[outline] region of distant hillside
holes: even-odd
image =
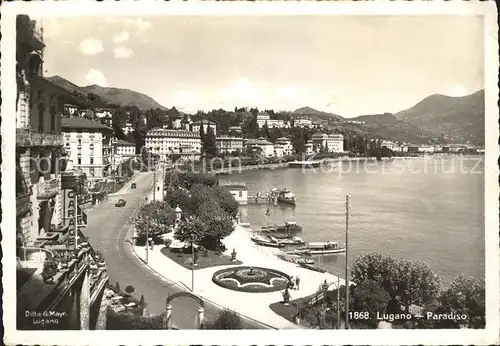
[[[397,119],[405,121],[437,136],[451,137],[457,140],[467,140],[484,143],[484,123],[485,111],[484,90],[463,97],[453,97],[437,94],[429,96],[410,108],[395,114]]]
[[[344,118],[339,115],[336,114],[319,111],[310,107],[304,107],[297,109],[289,114],[294,117],[306,117],[314,121],[323,121],[340,120],[344,120]]]
[[[348,119],[352,121],[361,121],[365,123],[358,126],[371,137],[380,137],[399,141],[416,143],[426,143],[431,139],[432,134],[406,121],[397,119],[392,113],[386,113],[382,114],[366,115]]]
[[[82,87],[80,87],[69,81],[57,75],[46,78],[54,83],[70,91],[76,91],[85,95],[91,93],[99,96],[104,101],[122,106],[135,106],[141,109],[148,109],[152,108],[154,109],[158,108],[162,110],[166,110],[169,109],[161,105],[149,96],[132,90],[109,87],[102,87],[98,85],[93,85]]]

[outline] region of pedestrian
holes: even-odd
[[[292,276],[290,280],[290,285],[291,289],[295,289],[295,280],[293,276]]]
[[[296,282],[296,289],[299,290],[300,279],[297,275],[295,282]]]

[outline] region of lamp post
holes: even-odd
[[[146,264],[148,264],[149,246],[149,225],[147,222],[146,229]],[[148,201],[148,197],[145,197],[146,205]]]

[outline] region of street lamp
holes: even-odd
[[[149,250],[149,223],[146,223],[146,264],[148,264]],[[148,202],[148,197],[146,195],[145,199],[147,205]]]
[[[191,234],[192,262],[191,268],[192,276],[192,280],[191,291],[194,292],[194,268],[195,264],[194,251],[194,243],[193,234]],[[175,229],[177,229],[180,225],[183,210],[181,209],[178,204],[175,209]]]

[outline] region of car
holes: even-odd
[[[135,189],[136,187],[136,183],[132,183],[131,185],[131,189]]]
[[[115,205],[117,207],[121,207],[125,206],[127,202],[123,199],[119,199]]]

